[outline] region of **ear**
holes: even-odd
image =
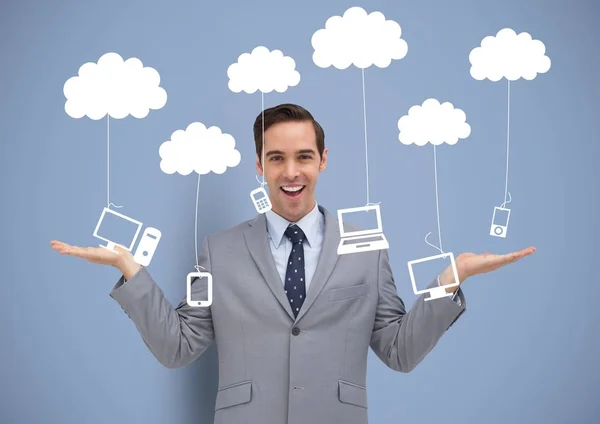
[[[327,147],[325,147],[322,155],[321,162],[319,168],[319,172],[323,172],[326,168],[327,162],[327,155],[328,151]]]
[[[256,158],[256,162],[255,167],[256,165],[256,170],[259,176],[262,176],[263,174],[262,166],[261,165],[259,156],[257,154]]]

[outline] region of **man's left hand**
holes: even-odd
[[[532,246],[515,252],[501,255],[486,253],[481,254],[469,253],[463,253],[457,256],[455,263],[458,275],[459,285],[446,288],[446,292],[453,294],[466,279],[475,275],[489,272],[516,261],[535,252],[536,248]],[[441,286],[453,285],[455,280],[452,266],[449,266],[439,275]]]

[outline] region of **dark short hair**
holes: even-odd
[[[264,110],[264,131],[266,132],[268,128],[277,123],[294,121],[299,122],[307,121],[312,122],[315,132],[317,149],[320,156],[322,158],[325,145],[324,142],[325,137],[323,129],[310,112],[299,105],[286,103],[275,106]],[[253,129],[256,151],[258,158],[262,163],[263,131],[263,113],[261,112],[257,117],[254,123]]]

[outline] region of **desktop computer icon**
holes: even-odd
[[[506,238],[506,234],[511,210],[506,208],[495,206],[490,231],[490,235],[497,237]]]
[[[106,242],[106,245],[99,245],[117,254],[115,247],[117,244],[131,252],[142,228],[142,223],[125,215],[105,207],[102,212],[94,231],[93,236]],[[133,258],[135,262],[143,266],[148,266],[156,250],[161,237],[161,233],[157,228],[147,227],[144,231]]]
[[[128,251],[132,250],[143,225],[140,221],[135,220],[109,208],[105,207],[102,212],[94,231],[93,236],[106,242],[106,246],[101,244],[99,246],[115,252],[115,245],[119,245]]]
[[[453,296],[453,293],[447,293],[445,288],[457,287],[460,283],[458,276],[455,260],[453,253],[449,252],[425,258],[414,260],[408,262],[408,267],[412,285],[415,295],[426,293],[429,293],[429,297],[425,298],[425,301]],[[419,290],[416,283],[414,274],[413,265],[427,261],[438,259],[444,259],[449,257],[453,271],[454,279],[454,283],[450,285],[430,287],[425,289]]]
[[[382,230],[382,226],[381,215],[379,205],[368,206],[342,209],[338,210],[338,220],[341,239],[339,243],[337,251],[338,255],[367,251],[389,249],[389,244]],[[350,221],[357,218],[362,221],[369,221],[365,229],[350,229],[346,227],[345,222]]]

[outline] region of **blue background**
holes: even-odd
[[[330,17],[358,4],[370,12],[377,10],[401,24],[409,48],[407,56],[384,69],[372,67],[365,72],[369,150],[370,202],[381,202],[383,224],[399,294],[410,308],[414,299],[406,262],[439,253],[423,241],[427,232],[435,245],[437,233],[432,147],[404,146],[398,140],[397,120],[430,96],[464,109],[473,131],[468,139],[437,148],[440,219],[444,251],[504,253],[535,245],[537,253],[506,268],[468,280],[463,286],[469,309],[414,371],[406,375],[389,370],[370,352],[368,382],[370,423],[600,423],[600,389],[597,250],[599,193],[598,44],[600,7],[592,1],[364,1],[171,1],[65,1],[55,2],[3,0],[0,4],[1,109],[2,267],[0,306],[0,423],[210,423],[218,384],[216,346],[187,368],[168,371],[153,358],[130,320],[108,295],[120,272],[56,253],[48,244],[53,238],[80,245],[98,245],[92,234],[106,199],[106,120],[72,119],[64,111],[63,85],[84,64],[114,50],[124,58],[135,57],[158,71],[169,98],[164,108],[141,119],[110,120],[110,195],[123,213],[164,232],[149,271],[173,304],[185,297],[185,277],[193,268],[197,176],[167,175],[159,169],[158,147],[176,131],[197,120],[234,136],[242,162],[222,175],[209,174],[201,178],[197,237],[225,229],[256,215],[248,195],[256,186],[252,124],[261,107],[261,94],[232,93],[228,88],[227,67],[259,44],[295,58],[302,81],[284,93],[265,94],[265,107],[289,101],[307,107],[325,128],[330,164],[319,180],[317,200],[331,211],[365,204],[366,186],[361,70],[320,69],[312,61],[311,37]],[[507,82],[475,81],[469,74],[468,54],[485,37],[507,27],[529,34],[545,43],[553,67],[533,80],[511,83],[509,203],[512,212],[507,239],[488,236],[493,209],[504,201],[507,113]]]

